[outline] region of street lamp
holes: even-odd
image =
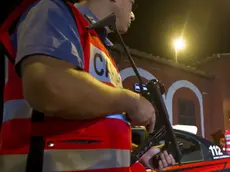
[[[176,63],[177,61],[177,57],[178,51],[183,50],[185,47],[185,43],[184,39],[180,37],[181,38],[179,38],[175,40],[174,40],[173,44],[174,43],[175,57]]]

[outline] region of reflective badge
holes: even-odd
[[[122,88],[122,82],[121,77],[119,73],[111,61],[105,53],[98,48],[92,44],[90,46],[90,50],[89,73],[97,79],[103,82],[105,82],[110,83],[116,87]]]

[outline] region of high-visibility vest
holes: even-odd
[[[84,121],[63,120],[59,118],[43,116],[43,120],[31,122],[32,110],[23,96],[21,79],[16,74],[14,64],[8,61],[8,76],[4,91],[4,112],[2,128],[0,139],[0,172],[23,172],[28,171],[28,162],[36,161],[36,158],[31,161],[30,152],[40,152],[32,148],[31,143],[31,138],[42,138],[44,142],[42,154],[42,165],[41,169],[45,172],[56,171],[81,172],[79,171],[100,172],[116,172],[145,171],[143,167],[137,163],[130,169],[131,135],[130,127],[123,119],[109,117]],[[84,70],[100,81],[113,87],[122,87],[122,81],[117,68],[109,53],[100,40],[97,34],[94,30],[88,31],[86,28],[89,24],[78,10],[71,4],[65,2],[73,16],[77,25],[81,40],[81,42],[84,52]],[[15,19],[19,17],[35,0],[25,0],[12,14],[0,29],[0,40],[4,46],[9,57],[16,58],[16,51],[11,43],[9,29]],[[36,140],[34,141],[36,147]]]

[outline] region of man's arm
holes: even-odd
[[[129,111],[135,103],[131,103],[140,96],[134,93],[105,85],[86,73],[81,71],[77,71],[76,68],[84,69],[84,57],[77,28],[73,18],[69,12],[69,10],[63,2],[58,0],[44,0],[38,1],[37,5],[26,12],[21,19],[17,31],[17,46],[16,69],[17,73],[22,77],[23,86],[25,98],[32,108],[47,114],[69,119],[88,119],[98,117],[102,117],[109,114],[118,113],[125,111]]]
[[[76,119],[80,120],[106,116],[109,114],[120,113],[134,108],[135,102],[138,97],[138,95],[130,91],[122,89],[110,87],[97,80],[87,73],[85,72],[74,70],[75,66],[69,63],[42,55],[35,55],[24,59],[21,65],[23,86],[25,98],[33,108],[46,114],[69,119]]]

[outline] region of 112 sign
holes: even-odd
[[[213,157],[218,156],[222,156],[223,154],[220,148],[221,147],[219,147],[215,145],[211,145],[209,148],[209,149],[211,152]]]

